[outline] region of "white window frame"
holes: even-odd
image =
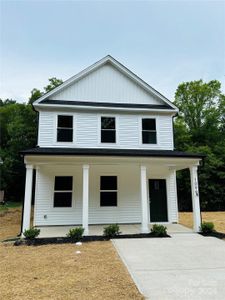
[[[57,113],[55,116],[55,130],[54,137],[55,145],[59,146],[59,145],[63,146],[66,145],[70,145],[75,143],[75,115],[70,113],[63,112],[61,113]],[[58,116],[71,116],[73,119],[73,126],[72,128],[73,132],[72,137],[72,141],[68,142],[64,141],[58,141],[57,138],[58,121],[58,120]]]
[[[99,207],[101,208],[105,208],[105,209],[109,208],[111,209],[120,207],[119,206],[119,180],[119,176],[116,174],[110,174],[106,173],[108,174],[101,174],[99,177]],[[115,206],[102,206],[101,203],[100,199],[101,193],[102,192],[117,192],[117,205]],[[101,190],[101,177],[110,177],[108,176],[113,177],[117,177],[117,190]]]
[[[159,146],[159,124],[157,116],[148,116],[150,115],[144,116],[144,115],[139,118],[139,146],[147,148],[155,148]],[[143,143],[142,134],[142,120],[145,119],[155,119],[156,129],[156,143]],[[152,130],[151,132],[153,132]]]
[[[52,201],[52,208],[55,210],[72,210],[70,209],[74,208],[74,176],[69,174],[58,174],[53,176],[53,181],[52,196],[53,194]],[[72,193],[71,206],[65,207],[55,207],[54,204],[54,195],[56,191],[56,193],[60,192],[58,193],[66,192],[70,192]],[[55,183],[55,178],[58,177],[66,177],[64,176],[68,177],[72,177],[72,190],[56,190],[54,189]]]
[[[118,137],[119,139],[118,130],[118,119],[119,119],[117,115],[113,114],[103,114],[99,115],[98,125],[99,123],[98,130],[98,142],[99,146],[109,147],[113,146],[117,146],[119,143]],[[101,120],[102,116],[104,118],[115,118],[115,132],[116,130],[115,134],[116,142],[114,143],[107,143],[101,142]]]

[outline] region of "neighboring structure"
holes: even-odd
[[[34,217],[34,226],[65,225],[74,225],[81,224],[88,235],[88,224],[131,223],[141,223],[141,232],[149,232],[148,223],[178,222],[178,214],[176,176],[176,171],[190,168],[194,221],[194,230],[198,232],[200,224],[200,215],[197,170],[202,155],[174,151],[173,128],[173,117],[177,114],[178,110],[176,106],[121,64],[109,55],[102,59],[34,102],[33,106],[39,113],[38,148],[23,151],[25,164],[27,168],[23,223],[23,231],[30,227],[30,221],[33,169],[36,169],[36,179]]]

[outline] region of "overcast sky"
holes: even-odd
[[[202,79],[206,81],[216,79],[221,81],[225,91],[225,1],[91,1],[31,1],[18,1],[0,0],[1,6],[1,41],[0,45],[1,55],[1,75],[0,98],[12,98],[22,102],[27,101],[31,90],[35,87],[41,89],[47,84],[48,78],[55,77],[65,80],[106,55],[110,54],[146,81],[164,95],[172,100],[176,89],[179,83],[186,81]]]

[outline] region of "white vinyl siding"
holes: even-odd
[[[148,92],[143,88],[114,67],[110,64],[105,64],[105,65],[84,77],[77,82],[66,88],[60,91],[49,99],[56,100],[82,101],[118,103],[149,104],[166,104],[158,98],[157,98]]]
[[[140,171],[139,166],[121,166],[94,165],[90,166],[89,205],[89,224],[126,223],[141,223],[141,218],[140,182]],[[82,165],[72,166],[49,166],[47,167],[42,167],[37,171],[36,182],[35,207],[34,224],[38,226],[47,225],[63,225],[82,224]],[[68,208],[53,207],[54,181],[55,176],[70,176],[73,175],[73,192],[72,207]],[[100,176],[118,176],[118,190],[117,207],[100,207]],[[130,184],[132,180],[132,185]]]
[[[102,165],[90,165],[89,182],[89,224],[131,223],[141,223],[141,203],[140,180],[140,165],[136,164]],[[78,165],[55,165],[41,166],[37,171],[36,181],[35,204],[34,225],[40,226],[49,225],[73,225],[82,224],[82,164]],[[147,179],[155,178],[167,179],[168,212],[169,222],[177,222],[177,204],[176,181],[176,175],[174,171],[170,172],[162,169],[149,167]],[[73,188],[72,207],[67,208],[60,207],[54,208],[53,204],[54,188],[54,180],[55,176],[73,176]],[[100,176],[117,176],[117,206],[114,207],[100,206]]]
[[[67,143],[61,142],[57,143],[56,138],[56,125],[57,115],[65,113],[61,111],[40,111],[39,128],[39,134],[38,145],[41,147],[66,147],[89,148],[108,148],[141,149],[162,149],[173,150],[173,135],[172,118],[170,115],[142,114],[135,114],[122,113],[114,115],[116,118],[116,144],[111,143],[109,144],[100,142],[101,127],[100,120],[101,116],[108,115],[94,112],[70,112],[70,115],[74,115],[74,133],[73,142]],[[156,118],[157,140],[157,144],[142,144],[142,140],[141,121],[143,117],[146,118]]]

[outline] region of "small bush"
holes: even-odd
[[[167,236],[167,227],[166,227],[162,225],[154,224],[152,228],[151,229],[151,234],[154,236],[159,237],[163,237]]]
[[[75,241],[76,242],[80,241],[82,238],[84,232],[84,228],[80,227],[75,227],[77,228],[70,229],[67,235],[67,237],[69,237]]]
[[[118,224],[112,224],[104,228],[104,230],[103,235],[109,238],[112,238],[120,234],[120,229]]]
[[[215,231],[214,228],[214,223],[212,222],[204,222],[202,223],[200,228],[201,232],[206,234],[211,233]]]
[[[24,235],[26,239],[31,240],[35,239],[40,233],[40,229],[35,228],[31,228],[26,230],[23,232],[23,236]]]

